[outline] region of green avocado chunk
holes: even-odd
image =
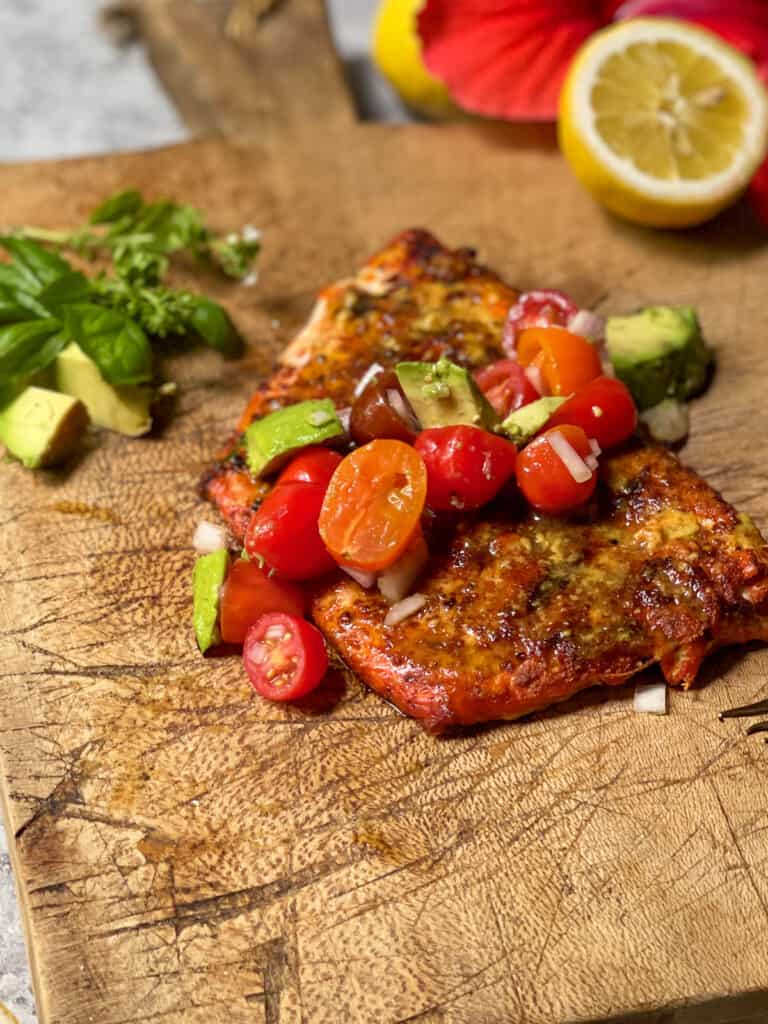
[[[29,468],[45,467],[62,462],[74,452],[89,422],[88,414],[83,404],[75,398],[37,386],[28,386],[0,411],[0,441],[5,445],[9,452]]]
[[[696,312],[692,307],[655,306],[647,308],[633,315],[608,318],[606,328],[606,347],[617,377],[625,383],[641,410],[655,406],[667,398],[686,399],[699,392],[705,385],[712,354],[702,336]]]
[[[518,446],[522,446],[544,427],[553,414],[570,396],[546,396],[534,401],[509,414],[502,422],[499,428],[500,432],[504,434]]]
[[[345,431],[331,399],[305,400],[278,410],[251,423],[245,433],[247,465],[254,476],[265,476],[279,469],[293,454],[306,447],[320,444],[344,435]]]
[[[220,633],[218,624],[219,610],[219,591],[226,577],[229,563],[229,555],[227,549],[220,549],[209,554],[198,557],[195,563],[193,573],[193,620],[196,638],[199,649],[203,654],[210,647],[220,642]]]
[[[113,386],[102,377],[97,366],[79,347],[76,343],[72,342],[57,357],[54,368],[55,385],[59,391],[80,399],[86,407],[94,424],[130,437],[140,436],[150,430],[152,423],[150,407],[153,396],[152,388],[144,386]]]
[[[498,426],[499,418],[478,387],[468,370],[442,357],[437,363],[419,362],[402,362],[396,365],[395,370],[399,382],[423,429],[461,424],[474,425],[491,431]]]

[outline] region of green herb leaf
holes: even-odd
[[[127,215],[135,214],[144,205],[141,193],[136,190],[127,190],[108,198],[93,211],[90,218],[90,223],[95,225],[111,223]]]
[[[62,307],[67,333],[96,364],[105,380],[114,385],[132,385],[150,381],[153,375],[152,354],[147,336],[138,324],[122,313],[93,303],[80,303]]]
[[[87,302],[92,297],[93,291],[92,285],[84,275],[77,271],[69,271],[55,280],[42,290],[36,298],[38,304],[53,315],[58,315],[63,305]]]
[[[243,347],[242,339],[234,327],[227,313],[220,305],[206,298],[194,296],[194,304],[189,322],[193,329],[207,345],[221,352],[226,356],[235,357],[242,353]]]
[[[14,260],[13,266],[23,278],[27,290],[35,294],[58,278],[72,269],[68,262],[58,255],[47,250],[35,242],[22,238],[3,236],[0,240],[0,244]]]
[[[36,318],[37,314],[26,307],[19,301],[19,297],[15,290],[9,289],[0,285],[0,324],[10,324],[22,321]]]
[[[0,327],[0,380],[6,381],[16,378],[27,378],[45,369],[56,357],[66,343],[66,339],[61,333],[61,324],[54,317],[10,324]]]

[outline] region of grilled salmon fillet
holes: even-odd
[[[311,616],[341,657],[369,686],[433,732],[482,721],[517,717],[566,699],[587,686],[618,684],[656,661],[671,685],[691,686],[704,657],[717,646],[768,638],[768,550],[756,527],[664,448],[637,442],[601,460],[601,480],[593,500],[578,518],[547,518],[506,500],[440,524],[430,541],[430,562],[417,588],[427,599],[421,611],[392,627],[384,624],[388,606],[383,598],[341,574],[316,586]],[[469,367],[483,365],[500,356],[503,322],[518,293],[476,262],[472,249],[448,250],[426,231],[410,230],[399,235],[354,277],[323,290],[310,321],[283,355],[280,367],[250,400],[225,457],[205,477],[201,486],[240,538],[267,485],[251,480],[243,459],[241,433],[252,419],[277,407],[311,397],[330,396],[340,408],[352,403],[355,384],[373,361],[387,367],[403,359],[433,360],[442,355]]]

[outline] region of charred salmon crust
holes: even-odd
[[[670,684],[690,687],[705,656],[717,646],[768,638],[768,549],[754,525],[665,449],[638,443],[602,460],[600,483],[592,503],[579,518],[555,519],[497,504],[456,519],[431,540],[431,559],[418,588],[427,602],[417,614],[392,627],[384,624],[388,605],[375,591],[366,591],[347,578],[334,578],[316,589],[311,616],[342,658],[370,687],[436,734],[452,726],[523,716],[597,684],[616,685],[656,661]],[[475,262],[472,250],[449,251],[424,231],[406,231],[373,258],[354,279],[325,288],[309,322],[284,355],[278,372],[255,394],[240,421],[239,430],[269,409],[308,397],[330,395],[339,407],[351,404],[355,383],[373,361],[388,366],[403,358],[435,358],[441,353],[472,367],[498,358],[503,320],[517,293]],[[226,460],[210,470],[202,486],[239,537],[266,487],[244,471],[237,437]]]

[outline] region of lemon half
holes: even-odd
[[[425,0],[383,0],[378,11],[373,34],[373,57],[378,68],[389,80],[409,107],[428,117],[439,119],[456,115],[458,111],[452,101],[445,85],[429,72],[424,62],[416,21],[419,12],[423,6]]]
[[[732,202],[744,190],[765,155],[768,144],[768,96],[750,61],[710,32],[676,20],[646,17],[621,23],[594,35],[575,57],[561,93],[558,129],[561,148],[579,180],[610,210],[630,220],[650,226],[681,227],[704,222]]]

